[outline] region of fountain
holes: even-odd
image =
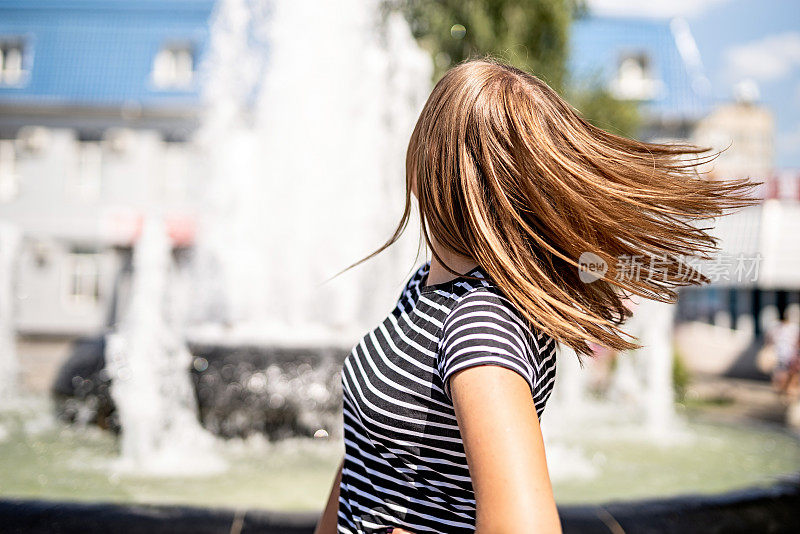
[[[121,460],[117,466],[124,470],[153,474],[196,474],[220,471],[225,465],[213,452],[213,438],[199,425],[194,392],[188,375],[192,359],[183,339],[182,322],[176,305],[174,276],[171,245],[164,223],[160,218],[151,216],[145,219],[133,258],[133,277],[129,307],[115,332],[106,336],[106,368],[112,380],[111,395],[115,404],[121,428]]]
[[[389,236],[402,211],[405,147],[417,116],[429,92],[432,66],[428,55],[418,48],[401,14],[383,12],[379,0],[265,2],[229,0],[220,3],[212,31],[211,50],[205,71],[211,74],[205,86],[209,110],[198,137],[210,155],[210,183],[197,246],[196,263],[204,300],[196,308],[198,326],[189,334],[195,340],[242,344],[347,347],[391,308],[405,278],[412,270],[416,242],[411,234],[382,256],[333,280],[328,278],[373,250]]]
[[[197,140],[208,155],[207,187],[192,265],[196,291],[188,337],[194,353],[203,359],[195,369],[204,423],[225,436],[244,436],[256,432],[278,437],[288,435],[331,435],[340,432],[338,370],[352,342],[391,308],[406,277],[412,272],[417,245],[412,232],[383,255],[332,280],[334,274],[371,252],[390,235],[401,214],[405,183],[404,170],[405,146],[429,91],[432,68],[430,57],[417,46],[401,14],[383,11],[382,2],[371,0],[277,2],[228,0],[219,3],[213,23],[204,87],[207,109]]]
[[[564,346],[559,347],[557,385],[543,417],[542,427],[547,447],[551,478],[556,484],[560,481],[571,483],[599,478],[604,475],[586,451],[596,448],[576,438],[575,428],[585,429],[582,433],[603,440],[652,444],[658,447],[686,446],[692,443],[693,433],[675,412],[675,401],[672,383],[672,340],[674,305],[637,298],[629,304],[635,314],[624,326],[625,332],[637,338],[642,347],[638,350],[615,354],[615,367],[603,392],[592,392],[588,381],[592,367],[605,365],[609,363],[586,358],[582,369],[574,351]],[[599,359],[610,356],[601,352]]]
[[[14,267],[19,247],[21,235],[18,229],[8,223],[0,222],[0,370],[0,405],[7,406],[10,401],[15,398],[17,393],[18,367],[16,347],[14,316]],[[0,426],[0,434],[3,430]]]

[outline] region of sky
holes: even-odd
[[[778,169],[800,169],[800,0],[588,0],[593,14],[632,17],[682,17],[687,20],[700,52],[707,76],[711,82],[714,97],[720,101],[731,100],[736,83],[746,80],[754,80],[759,88],[760,102],[771,110],[776,120],[775,163]]]

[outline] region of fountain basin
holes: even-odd
[[[196,342],[188,344],[192,355],[191,375],[200,421],[208,431],[225,438],[240,438],[255,434],[267,436],[272,439],[300,436],[312,437],[320,429],[332,435],[340,430],[341,383],[339,374],[347,349],[332,346],[306,347],[294,346],[234,345]],[[109,394],[112,381],[105,369],[105,337],[82,339],[75,343],[71,356],[61,369],[53,387],[57,413],[64,422],[83,424],[91,423],[118,432],[120,427],[113,397]]]
[[[203,344],[193,343],[189,346],[194,358],[192,376],[198,400],[199,416],[205,428],[217,435],[227,438],[254,435],[265,435],[272,439],[301,436],[310,437],[321,430],[327,435],[339,433],[341,424],[341,388],[340,369],[348,350],[337,347],[318,347]]]
[[[101,525],[114,521],[158,532],[159,524],[186,525],[185,532],[229,532],[234,518],[243,528],[282,532],[308,532],[329,490],[331,478],[341,456],[338,370],[345,351],[335,348],[315,350],[286,347],[251,347],[193,344],[192,372],[201,417],[206,427],[229,439],[217,439],[219,451],[230,470],[215,475],[186,473],[178,477],[139,476],[113,470],[120,446],[114,434],[93,426],[62,426],[45,417],[51,411],[43,399],[20,411],[0,413],[0,425],[6,436],[0,439],[0,499],[6,499],[2,508],[20,517],[14,521],[59,521],[80,525],[80,516],[97,516]],[[688,422],[666,442],[645,438],[636,422],[623,420],[615,408],[615,420],[606,420],[600,411],[583,414],[594,424],[583,424],[581,433],[569,432],[547,442],[555,493],[567,529],[578,532],[616,532],[615,523],[637,532],[692,531],[687,525],[699,525],[709,532],[709,525],[744,525],[742,532],[751,531],[755,525],[792,524],[787,511],[798,505],[792,479],[786,477],[800,468],[800,441],[779,427],[766,424],[722,424],[688,411],[684,414]],[[562,419],[561,405],[553,404],[545,415],[544,430],[549,418]],[[317,427],[329,429],[328,438],[308,438]],[[574,468],[583,461],[590,466],[589,472]],[[73,530],[91,532],[91,525]],[[243,515],[232,510],[252,510]]]
[[[608,503],[590,506],[560,505],[559,510],[564,533],[599,534],[613,532],[704,534],[711,532],[739,533],[768,532],[777,534],[800,532],[800,473],[779,480],[769,487],[757,487],[714,495],[684,495],[670,498]],[[318,515],[313,512],[280,512],[175,506],[150,506],[95,503],[56,502],[39,500],[0,499],[0,523],[10,532],[45,533],[103,533],[111,531],[123,534],[189,533],[194,534],[233,532],[248,533],[312,534]]]
[[[258,434],[245,439],[215,440],[216,451],[228,466],[227,472],[208,474],[202,469],[169,476],[144,475],[116,469],[120,445],[116,435],[93,426],[82,427],[59,425],[50,415],[47,401],[42,399],[0,414],[0,498],[59,501],[114,502],[124,506],[158,503],[171,505],[306,512],[322,508],[334,473],[343,453],[341,438],[293,438],[271,441]],[[620,432],[610,432],[605,436],[590,431],[581,439],[548,442],[548,460],[557,501],[563,505],[594,505],[615,501],[659,500],[681,494],[713,495],[755,486],[769,487],[780,477],[796,472],[800,466],[800,442],[792,435],[775,426],[712,423],[692,416],[685,430],[694,438],[665,444],[625,436]],[[577,458],[589,463],[594,473],[567,470]]]

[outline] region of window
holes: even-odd
[[[620,55],[616,76],[611,85],[612,92],[617,98],[629,100],[650,100],[658,96],[662,88],[662,82],[655,77],[649,55],[643,52],[625,53]]]
[[[20,85],[24,80],[25,75],[24,64],[24,42],[20,39],[0,39],[0,85]]]
[[[191,86],[194,78],[195,61],[193,48],[188,45],[167,45],[162,48],[154,58],[151,76],[153,84],[158,88],[165,89],[183,89]]]
[[[100,294],[99,288],[100,282],[99,253],[77,249],[70,252],[68,259],[67,295],[69,303],[77,305],[91,305],[98,302]]]
[[[85,201],[98,199],[99,195],[101,183],[103,160],[101,143],[97,141],[81,141],[77,143],[77,167],[74,173],[69,177],[67,185],[67,192],[72,198]]]
[[[16,149],[14,140],[0,139],[0,202],[8,202],[12,200],[16,197],[18,190],[18,177],[16,167]]]

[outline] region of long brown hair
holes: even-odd
[[[718,217],[728,210],[754,203],[749,194],[753,184],[745,180],[715,181],[700,178],[697,167],[713,159],[708,150],[688,144],[646,143],[614,135],[588,123],[578,112],[535,76],[491,59],[467,60],[448,71],[435,86],[413,130],[407,151],[405,212],[391,239],[363,261],[385,250],[399,238],[410,220],[412,180],[416,183],[423,235],[434,256],[451,272],[458,274],[441,260],[431,242],[476,261],[531,324],[582,354],[590,354],[589,341],[614,349],[633,349],[637,346],[619,327],[631,314],[623,299],[633,294],[665,302],[676,301],[675,287],[708,282],[687,260],[710,259],[717,242],[697,221]],[[582,281],[579,261],[588,252],[608,269],[595,274],[600,279]],[[639,258],[636,276],[621,276],[620,258]]]

